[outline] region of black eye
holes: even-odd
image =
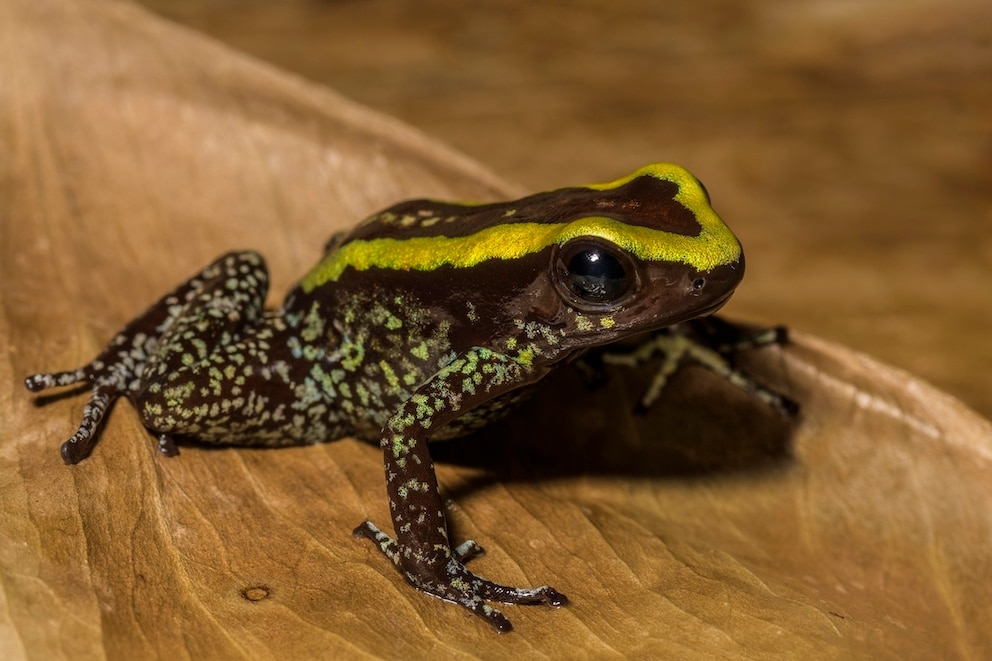
[[[581,250],[568,259],[566,266],[569,286],[572,292],[590,302],[607,302],[615,300],[625,293],[628,287],[628,276],[620,260],[603,247],[590,246]]]

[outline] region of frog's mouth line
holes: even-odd
[[[700,312],[697,312],[693,317],[700,317],[712,315],[725,305],[733,295],[735,289],[731,289],[709,306]]]
[[[697,318],[709,316],[715,313],[727,303],[736,289],[734,288],[724,294],[709,305],[703,308],[690,311],[671,320],[666,320],[664,324],[661,328],[673,325]]]

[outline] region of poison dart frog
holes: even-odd
[[[416,199],[391,206],[331,240],[318,264],[290,291],[279,310],[264,309],[269,277],[262,256],[250,251],[225,254],[130,322],[90,364],[75,370],[29,376],[25,384],[31,392],[83,382],[93,387],[78,430],[60,449],[65,462],[73,465],[89,455],[106,410],[117,397],[128,397],[165,454],[176,454],[174,436],[212,444],[271,447],[322,442],[349,436],[379,444],[383,453],[393,536],[368,520],[355,528],[354,536],[371,540],[416,589],[466,607],[502,632],[512,625],[490,602],[563,606],[568,599],[553,587],[517,588],[492,582],[471,572],[464,563],[482,550],[474,541],[452,545],[429,449],[430,440],[453,437],[484,425],[525,389],[587,350],[651,332],[662,341],[673,337],[668,327],[713,313],[727,301],[744,274],[744,256],[737,238],[712,209],[705,188],[684,168],[654,163],[614,182],[541,192],[510,202],[465,205]]]

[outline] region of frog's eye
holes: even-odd
[[[586,244],[567,251],[563,256],[564,274],[566,282],[571,292],[585,301],[592,303],[609,303],[617,300],[629,289],[631,278],[620,257],[602,245],[596,244]]]

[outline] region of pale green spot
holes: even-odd
[[[360,381],[355,387],[356,394],[361,405],[367,407],[369,404],[369,391]]]
[[[425,341],[421,341],[419,345],[410,349],[409,353],[415,357],[423,361],[428,360],[429,355],[427,343]]]
[[[379,365],[383,373],[383,376],[391,388],[398,389],[400,385],[398,377],[390,365],[385,360],[381,360]]]
[[[360,342],[346,342],[342,344],[340,351],[342,355],[341,365],[348,371],[354,371],[360,367],[364,359],[364,345]]]

